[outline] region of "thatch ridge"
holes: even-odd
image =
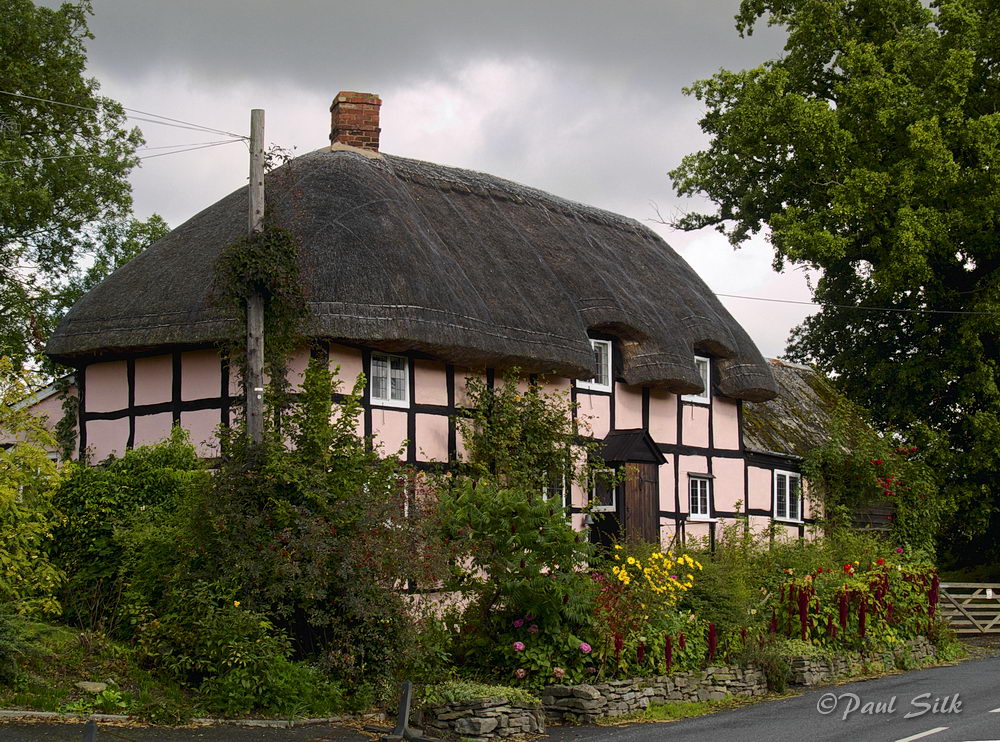
[[[517,365],[528,371],[587,378],[595,372],[587,331],[607,331],[621,338],[623,373],[629,384],[661,385],[680,394],[701,390],[693,359],[696,351],[718,358],[721,393],[743,399],[768,399],[776,392],[770,371],[750,339],[692,269],[654,232],[636,221],[490,175],[388,155],[373,159],[345,149],[323,149],[296,158],[267,176],[269,220],[299,236],[305,290],[311,306],[308,336],[357,342],[388,350],[421,350],[454,363],[473,367]],[[168,345],[216,342],[230,333],[232,321],[220,315],[211,302],[213,266],[221,249],[246,231],[247,191],[243,187],[191,218],[84,296],[61,323],[46,349],[55,359],[71,362],[104,353]]]

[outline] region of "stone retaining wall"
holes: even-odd
[[[658,677],[612,681],[590,685],[560,685],[548,686],[543,690],[542,701],[546,714],[546,720],[552,723],[572,722],[577,723],[590,723],[600,718],[618,716],[646,709],[652,703],[663,703],[667,701],[695,701],[718,700],[728,695],[741,696],[761,696],[767,693],[766,683],[762,672],[753,668],[717,666],[703,670]]]
[[[840,656],[832,658],[794,658],[790,661],[791,671],[791,684],[809,686],[830,682],[840,678],[864,674],[866,665],[879,661],[883,666],[890,667],[894,666],[898,659],[907,658],[919,665],[934,658],[936,654],[933,644],[924,637],[918,637],[903,644],[896,651],[890,651],[877,655],[859,656]]]
[[[768,691],[763,673],[755,668],[714,666],[701,670],[656,677],[611,681],[593,684],[547,686],[542,692],[541,705],[526,705],[510,703],[504,699],[484,699],[424,709],[417,725],[422,726],[428,736],[452,738],[461,737],[480,742],[499,738],[544,733],[546,723],[591,723],[601,718],[618,716],[644,710],[651,704],[672,701],[695,701],[718,700],[728,696],[764,696]],[[811,686],[862,673],[874,661],[891,667],[901,656],[921,663],[936,656],[933,645],[922,637],[902,645],[896,651],[868,657],[806,658],[800,657],[791,659],[791,684]]]
[[[539,704],[530,705],[511,703],[504,699],[494,698],[485,698],[463,703],[455,703],[424,709],[418,726],[422,726],[426,735],[432,737],[460,737],[479,742],[493,739],[544,733],[544,712]]]

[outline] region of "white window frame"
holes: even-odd
[[[607,362],[606,364],[607,378],[604,382],[596,378],[585,380],[577,380],[576,384],[577,388],[595,391],[611,392],[613,383],[613,352],[611,340],[590,339],[592,348],[595,352],[595,356],[603,349],[605,350]]]
[[[565,511],[567,519],[570,520],[572,509],[572,497],[570,484],[564,476],[562,479],[561,484],[551,485],[552,479],[546,471],[541,493],[543,501],[555,500]]]
[[[370,354],[368,383],[370,403],[374,405],[402,408],[408,408],[410,404],[410,376],[409,359],[403,356],[374,351]],[[389,394],[389,398],[377,397],[375,393],[374,366],[376,359],[384,359],[389,368],[389,376],[386,380],[386,389]],[[404,385],[404,397],[400,399],[392,398],[392,387],[391,366],[393,360],[403,361]]]
[[[593,512],[617,512],[617,503],[618,487],[615,481],[615,470],[611,468],[597,470],[593,474],[589,490],[589,503]],[[598,481],[602,481],[608,484],[611,492],[611,505],[606,505],[599,504],[597,498],[597,487]]]
[[[711,520],[713,488],[712,487],[712,478],[707,476],[697,475],[690,475],[688,479],[688,509],[689,519],[694,520]],[[699,485],[704,485],[705,505],[706,507],[705,512],[696,511],[693,505],[694,501],[694,492],[695,482]]]
[[[694,358],[696,367],[698,370],[703,382],[703,391],[700,393],[682,395],[682,401],[706,404],[711,403],[711,358],[697,355]]]
[[[803,523],[803,499],[802,478],[800,473],[781,470],[774,470],[773,475],[774,500],[773,504],[774,520],[793,523]],[[791,491],[790,483],[794,481],[797,485],[797,501],[795,505],[795,513],[793,516],[791,505],[792,501],[788,496]],[[780,507],[779,496],[779,483],[781,479],[785,479],[785,501],[783,511]]]

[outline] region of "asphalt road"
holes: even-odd
[[[552,727],[548,738],[553,742],[680,742],[714,740],[729,742],[787,742],[839,740],[854,742],[939,742],[1000,741],[1000,658],[994,657],[878,679],[816,689],[802,695],[678,722],[637,724],[619,727]]]
[[[712,740],[787,742],[839,740],[854,742],[983,742],[1000,742],[1000,656],[939,668],[812,690],[806,694],[674,723],[633,724],[619,727],[550,727],[546,742],[677,742]],[[241,728],[226,726],[191,728],[101,727],[97,736],[98,742],[321,742],[360,742],[369,739],[353,729],[329,726],[288,729]],[[37,742],[80,742],[83,738],[83,724],[21,723],[0,723],[0,741]]]

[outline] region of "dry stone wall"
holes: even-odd
[[[478,742],[545,732],[545,723],[591,723],[601,718],[619,716],[644,710],[651,704],[672,701],[696,701],[719,700],[727,696],[757,697],[768,693],[762,671],[749,667],[712,666],[703,670],[662,676],[576,685],[551,685],[543,690],[540,705],[515,704],[501,698],[490,698],[423,709],[420,723],[428,736],[456,739],[460,737]],[[900,646],[898,650],[877,655],[828,658],[794,658],[790,661],[792,685],[812,686],[863,673],[866,663],[879,662],[891,667],[899,657],[919,663],[934,659],[934,646],[922,637]]]
[[[541,706],[513,703],[501,698],[484,698],[468,702],[447,704],[423,710],[420,722],[426,735],[432,737],[454,738],[459,737],[479,742],[510,737],[544,733],[544,714]]]

